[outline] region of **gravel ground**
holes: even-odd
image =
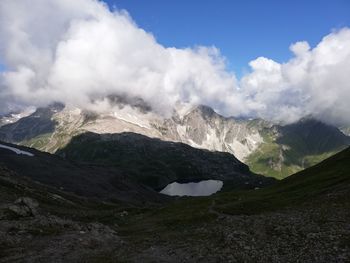
[[[137,236],[137,232],[127,235],[118,233],[120,227],[95,223],[84,223],[45,214],[39,211],[27,209],[31,202],[26,201],[28,205],[18,201],[4,205],[0,209],[0,262],[350,262],[350,210],[345,208],[349,205],[334,203],[330,200],[305,204],[296,208],[283,209],[277,212],[264,213],[256,215],[226,215],[215,211],[212,206],[208,207],[209,213],[213,213],[217,219],[204,223],[193,224],[176,230],[169,228],[169,231],[160,233],[150,230],[148,235],[141,239]],[[122,216],[128,221],[128,213]],[[13,217],[13,211],[17,213],[17,217]],[[23,215],[23,211],[27,211],[27,215]],[[142,220],[138,223],[142,226]],[[12,208],[17,205],[17,209]]]

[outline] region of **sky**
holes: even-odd
[[[127,10],[138,25],[147,31],[153,33],[158,42],[168,47],[174,46],[180,48],[199,45],[210,46],[214,44],[228,60],[228,68],[234,70],[239,77],[249,69],[248,62],[260,56],[266,56],[281,63],[287,61],[292,55],[288,48],[290,44],[299,41],[308,41],[313,48],[323,37],[334,29],[338,29],[350,25],[350,1],[344,0],[246,0],[231,1],[227,0],[203,0],[178,0],[174,1],[154,0],[106,0],[109,6]]]
[[[117,0],[108,3],[96,0],[0,0],[0,108],[0,113],[18,110],[31,106],[40,107],[55,102],[60,102],[73,107],[101,112],[118,110],[109,95],[121,96],[128,101],[141,99],[152,108],[155,113],[169,117],[178,105],[206,105],[225,116],[261,118],[278,123],[292,123],[308,115],[331,124],[350,126],[350,109],[348,105],[350,97],[350,43],[349,0],[317,1],[221,1],[155,1]]]

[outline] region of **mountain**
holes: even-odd
[[[0,127],[0,139],[8,142],[21,144],[52,153],[65,147],[73,137],[87,132],[91,132],[99,134],[131,132],[166,141],[181,142],[197,148],[231,153],[241,161],[249,165],[254,173],[282,178],[315,164],[348,146],[350,140],[340,130],[310,118],[285,126],[277,125],[258,119],[253,120],[229,118],[223,117],[209,107],[201,105],[197,106],[178,105],[171,116],[165,116],[156,113],[141,100],[131,100],[115,96],[110,98],[115,110],[101,113],[83,110],[57,104],[46,108],[40,108],[34,113],[15,122]],[[302,138],[300,134],[304,134]],[[301,147],[305,143],[305,147]]]
[[[314,155],[332,151],[339,148],[344,147],[345,144],[349,143],[349,138],[341,132],[340,133],[339,129],[333,126],[327,125],[319,121],[312,119],[303,119],[299,121],[299,122],[281,127],[282,136],[278,139],[278,143],[289,146],[294,150],[304,154],[305,155]]]
[[[213,179],[223,181],[224,185],[224,189],[252,189],[272,184],[276,180],[258,175],[252,173],[246,165],[241,162],[232,155],[224,152],[216,152],[194,148],[186,144],[164,141],[133,133],[109,134],[84,133],[72,138],[69,144],[57,152],[57,154],[67,159],[78,162],[102,165],[114,166],[121,170],[131,178],[142,184],[150,187],[156,190],[160,190],[173,182],[187,183]]]
[[[282,178],[316,164],[338,152],[350,145],[350,137],[345,135],[337,128],[311,118],[305,118],[295,123],[283,126],[274,126],[272,130],[265,129],[264,135],[264,141],[255,152],[248,157],[246,162],[254,172],[258,171],[262,174],[267,174],[278,178]]]
[[[325,202],[324,205],[333,206],[337,204],[341,207],[345,204],[349,207],[350,203],[350,148],[346,148],[338,153],[326,159],[315,165],[288,177],[282,180],[268,188],[253,192],[247,192],[243,194],[245,197],[240,199],[238,203],[236,196],[232,195],[222,194],[226,199],[226,203],[220,208],[231,214],[238,213],[257,213],[261,211],[270,211],[277,210],[283,207],[293,206],[297,207],[306,203],[308,207],[312,205],[319,206],[323,205],[316,202]]]
[[[187,183],[213,179],[223,181],[224,185],[223,190],[234,189],[252,189],[273,184],[276,180],[252,173],[246,165],[242,163],[231,154],[222,152],[214,152],[194,148],[185,144],[163,141],[132,133],[112,134],[104,134],[84,133],[73,138],[68,145],[60,150],[54,155],[26,147],[0,142],[0,162],[14,172],[35,181],[81,195],[103,199],[111,198],[117,200],[152,199],[152,189],[158,192],[172,182]]]
[[[226,118],[214,112],[211,108],[204,106],[193,107],[185,106],[179,107],[170,118],[156,114],[151,111],[140,110],[140,107],[122,106],[118,106],[122,107],[112,112],[102,113],[83,111],[79,109],[67,107],[59,111],[56,107],[40,108],[30,116],[25,117],[14,123],[6,125],[0,128],[0,139],[14,143],[19,143],[53,153],[58,149],[66,145],[73,136],[88,131],[102,134],[107,133],[133,132],[150,137],[159,138],[165,140],[185,143],[194,147],[207,149],[215,151],[223,151],[231,153],[241,160],[254,151],[262,140],[256,127],[243,121],[237,121],[232,118]],[[28,130],[26,136],[22,135],[24,129]],[[15,132],[20,134],[16,136],[11,135]],[[36,127],[33,131],[31,127]]]
[[[21,119],[30,115],[33,113],[34,113],[35,109],[33,108],[29,108],[23,111],[17,112],[12,112],[2,115],[0,115],[0,127],[6,125],[6,124],[10,124],[16,122]]]
[[[1,140],[9,142],[19,143],[21,142],[28,141],[44,134],[49,134],[54,132],[56,127],[57,123],[53,118],[54,114],[62,110],[64,106],[60,104],[55,104],[51,106],[46,108],[40,108],[31,114],[22,118],[20,118],[16,121],[2,126],[1,128],[0,135]],[[5,117],[3,117],[3,121],[8,119]]]

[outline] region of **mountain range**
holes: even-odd
[[[66,146],[75,136],[90,132],[98,134],[119,134],[125,132],[130,132],[165,141],[180,142],[196,148],[231,153],[238,159],[250,166],[253,172],[280,179],[313,165],[347,147],[350,143],[350,137],[345,134],[346,129],[339,129],[316,120],[310,117],[288,125],[280,125],[259,119],[240,119],[222,116],[209,107],[201,105],[200,106],[178,105],[171,116],[165,116],[156,113],[141,100],[131,101],[115,96],[109,98],[114,105],[114,110],[102,113],[78,109],[56,103],[46,108],[38,108],[35,112],[31,111],[3,116],[0,120],[0,140],[27,146],[51,153],[55,153]]]

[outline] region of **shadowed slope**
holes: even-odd
[[[192,182],[211,179],[222,180],[226,189],[251,189],[256,187],[260,187],[272,184],[275,180],[271,178],[267,178],[252,173],[246,165],[242,163],[231,154],[222,152],[213,152],[206,150],[197,149],[185,144],[163,141],[132,133],[112,134],[104,134],[86,133],[81,135],[76,136],[72,140],[65,148],[58,151],[58,154],[68,159],[81,162],[109,165],[117,167],[142,184],[152,187],[153,189],[160,190],[168,184],[175,181],[180,182]]]
[[[1,144],[16,148],[33,154],[35,156],[19,155],[14,152],[0,147],[0,164],[5,168],[11,171],[19,178],[26,178],[64,191],[73,193],[81,196],[103,200],[117,200],[131,203],[156,202],[162,201],[164,198],[154,191],[143,186],[132,180],[124,173],[114,167],[105,167],[93,165],[83,165],[68,161],[58,156],[42,152],[26,147],[13,145],[5,143]]]

